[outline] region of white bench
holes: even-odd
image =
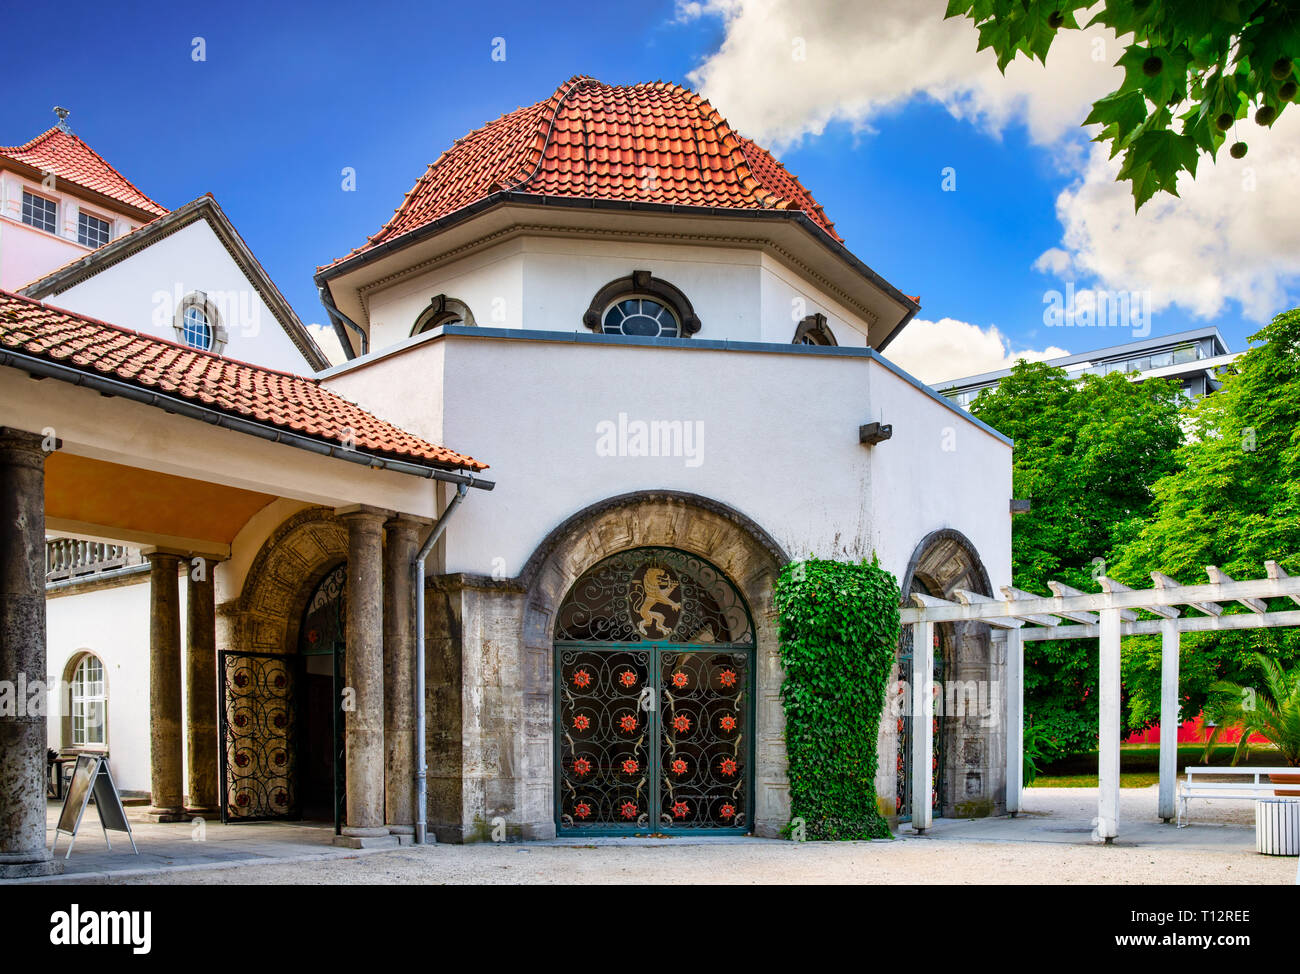
[[[1292,775],[1297,773],[1296,768],[1280,767],[1197,767],[1185,767],[1186,779],[1179,779],[1177,827],[1185,827],[1188,818],[1187,807],[1188,800],[1194,798],[1225,800],[1254,800],[1274,797],[1276,790],[1289,790],[1300,791],[1300,786],[1275,784],[1268,779],[1271,774]],[[1225,781],[1209,781],[1209,777],[1234,779]]]

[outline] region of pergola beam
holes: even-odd
[[[1214,616],[1185,616],[1172,620],[1178,632],[1229,631],[1300,626],[1300,610],[1285,610],[1261,615],[1254,613]],[[1028,628],[1021,631],[1024,641],[1052,641],[1081,638],[1097,638],[1101,633],[1098,625],[1073,625],[1050,628]],[[1140,620],[1132,623],[1122,623],[1123,636],[1160,634],[1165,620]]]
[[[1227,584],[1234,583],[1233,579],[1216,566],[1210,565],[1205,568],[1211,584]],[[1238,602],[1254,612],[1262,614],[1267,612],[1267,603],[1262,600],[1254,598],[1237,598]]]
[[[1155,610],[1154,607],[1188,605],[1197,607],[1245,598],[1262,599],[1300,596],[1300,576],[1239,581],[1104,593],[1074,593],[1068,586],[1060,586],[1068,594],[1054,598],[1045,597],[1015,601],[991,600],[925,608],[903,608],[900,622],[907,625],[923,618],[932,622],[979,621],[1029,614],[1055,615],[1069,618],[1072,613],[1097,612],[1107,608]],[[1054,590],[1059,583],[1052,583]]]
[[[1265,566],[1267,577],[1271,579],[1286,579],[1290,577],[1284,568],[1275,560],[1265,560]],[[1300,605],[1300,595],[1291,595],[1292,600]]]

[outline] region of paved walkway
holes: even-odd
[[[128,809],[140,855],[133,855],[125,833],[110,833],[113,849],[109,852],[92,805],[62,876],[23,882],[100,883],[761,883],[1295,883],[1297,859],[1256,855],[1251,804],[1222,802],[1193,805],[1193,825],[1182,830],[1155,820],[1155,789],[1125,789],[1121,796],[1121,835],[1112,846],[1098,846],[1091,837],[1097,789],[1030,789],[1026,794],[1026,812],[1015,819],[939,820],[925,836],[904,830],[894,842],[800,843],[739,837],[559,839],[547,842],[411,847],[394,850],[352,850],[331,846],[332,826],[311,823],[155,824],[143,821],[143,808]],[[59,810],[51,804],[48,820],[52,831]],[[67,836],[59,837],[59,858],[67,847]]]

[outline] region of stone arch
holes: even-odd
[[[947,816],[970,817],[1000,813],[1005,810],[1005,770],[998,759],[1005,751],[1003,722],[1001,718],[1004,659],[995,648],[990,627],[982,622],[940,623],[939,635],[944,654],[945,687],[943,720],[945,775],[938,811]],[[915,591],[952,601],[959,589],[990,597],[994,596],[987,569],[970,539],[955,529],[939,529],[925,536],[915,548],[899,584],[906,604]]]
[[[539,830],[554,833],[552,724],[554,713],[552,682],[555,614],[574,582],[589,568],[606,557],[631,548],[654,546],[673,547],[703,557],[725,573],[744,598],[753,617],[755,633],[756,708],[755,833],[774,837],[788,822],[789,804],[780,692],[783,675],[778,648],[773,590],[781,566],[789,560],[779,545],[753,520],[723,504],[691,493],[664,490],[636,492],[613,497],[577,512],[552,531],[529,559],[519,579],[525,595],[521,665],[528,716],[521,771],[527,808],[525,818]]]
[[[279,525],[261,546],[248,571],[236,605],[237,625],[234,645],[251,652],[287,653],[296,651],[301,620],[307,599],[327,573],[347,558],[347,527],[328,508],[314,507],[297,512]]]

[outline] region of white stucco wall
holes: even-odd
[[[193,292],[202,291],[215,306],[229,339],[221,354],[230,358],[291,372],[311,374],[313,370],[206,221],[197,220],[186,227],[64,291],[46,298],[47,303],[172,341],[179,340],[174,325],[175,314],[185,297]]]
[[[824,313],[840,345],[865,346],[866,322],[786,264],[756,248],[653,243],[644,241],[602,241],[562,237],[532,236],[517,238],[374,291],[367,296],[372,349],[379,352],[408,338],[415,322],[435,295],[444,294],[467,304],[479,326],[590,333],[581,320],[597,292],[609,282],[643,269],[676,286],[686,295],[701,323],[699,339],[790,342],[799,321],[807,314]]]
[[[65,678],[65,669],[72,658],[84,652],[94,653],[104,663],[107,697],[107,745],[114,778],[120,791],[150,792],[149,618],[150,588],[147,571],[133,584],[80,592],[47,599],[47,672],[51,683]],[[48,728],[49,746],[57,749],[72,742],[64,740],[61,716],[67,710],[67,701],[56,708],[52,700]],[[186,587],[182,579],[180,587],[181,646],[185,645]]]
[[[582,342],[458,335],[431,339],[326,380],[331,387],[413,430],[488,461],[497,487],[490,495],[473,494],[448,528],[446,570],[515,576],[546,534],[571,514],[613,495],[655,488],[690,492],[727,504],[763,526],[792,557],[864,558],[876,551],[888,569],[900,576],[917,543],[932,530],[956,527],[975,542],[996,585],[1010,582],[1010,447],[971,420],[865,354],[811,349],[758,350],[635,346],[598,338]],[[679,421],[703,433],[694,456],[602,456],[598,451],[598,425],[620,423],[620,413],[627,421]],[[441,426],[406,403],[404,392],[441,370],[444,387]],[[873,448],[858,444],[858,425],[874,420],[894,423],[894,438]]]

